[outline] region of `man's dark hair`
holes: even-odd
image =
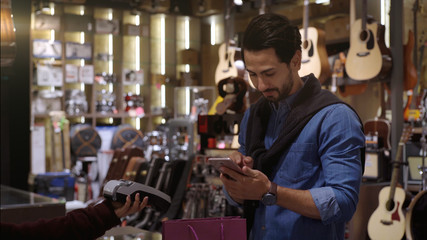
[[[270,13],[259,15],[251,20],[244,33],[242,47],[242,56],[244,51],[244,50],[257,51],[270,48],[274,48],[279,60],[288,64],[297,50],[301,50],[301,35],[297,26],[292,25],[287,17],[281,15]]]

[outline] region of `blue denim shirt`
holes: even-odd
[[[344,239],[345,223],[350,220],[356,209],[358,201],[358,195],[362,176],[361,169],[360,149],[365,145],[365,136],[361,129],[361,125],[356,114],[346,104],[335,104],[324,108],[315,115],[305,127],[290,148],[283,152],[279,164],[276,168],[274,176],[272,180],[280,186],[295,189],[309,190],[320,213],[321,220],[312,219],[276,205],[266,207],[260,202],[255,214],[255,219],[251,234],[251,239],[264,239],[268,240],[281,239]],[[280,102],[278,108],[273,108],[269,121],[265,139],[265,145],[268,150],[277,138],[290,109],[289,104],[296,94]],[[240,147],[238,151],[245,155],[246,128],[250,111],[247,110],[242,120],[239,138]],[[228,199],[233,205],[237,204],[226,193]]]

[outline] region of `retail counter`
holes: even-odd
[[[1,214],[1,221],[3,222],[20,223],[26,221],[32,221],[36,220],[40,218],[45,218],[47,219],[59,216],[64,216],[66,211],[65,202],[61,202],[56,199],[48,197],[38,194],[31,192],[25,191],[7,186],[1,184],[1,203],[0,208]]]

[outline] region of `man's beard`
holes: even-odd
[[[278,88],[274,88],[268,89],[264,92],[269,91],[275,91],[279,94],[278,95],[277,97],[269,96],[264,96],[267,100],[273,103],[277,103],[284,99],[288,97],[293,87],[294,82],[292,76],[292,71],[290,71],[288,77],[288,81],[283,84],[280,89]]]

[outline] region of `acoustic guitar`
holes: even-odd
[[[391,125],[389,121],[387,119],[383,118],[376,118],[368,120],[367,120],[364,125],[364,129],[365,135],[369,134],[374,135],[378,137],[378,148],[390,149],[391,148],[390,139]]]
[[[216,68],[215,77],[215,83],[218,84],[221,80],[233,77],[237,77],[238,75],[238,70],[236,66],[235,65],[234,56],[235,58],[235,47],[231,47],[230,45],[230,41],[227,40],[227,41],[221,44],[219,48],[219,62]]]
[[[409,138],[413,129],[409,126],[404,128],[396,155],[396,160],[394,161],[391,181],[390,186],[382,188],[379,194],[379,204],[377,208],[371,216],[368,222],[368,231],[369,237],[373,240],[381,239],[388,240],[394,240],[392,239],[400,240],[403,236],[405,232],[405,217],[402,211],[402,206],[405,200],[406,195],[404,190],[397,186],[399,173],[401,162],[402,149],[405,143]]]
[[[374,119],[368,120],[364,123],[364,129],[365,135],[366,135],[370,134],[378,137],[378,148],[383,148],[386,150],[390,150],[391,148],[390,138],[391,128],[391,122],[387,119],[386,118],[386,107],[385,94],[385,90],[382,86],[380,90],[381,109],[381,113],[379,117],[375,117]]]
[[[345,97],[354,95],[358,95],[363,93],[366,91],[367,87],[367,83],[360,81],[359,80],[360,84],[344,85],[340,85],[338,89],[341,96]],[[356,11],[355,0],[350,0],[350,14],[349,12],[350,18],[350,26],[352,26],[356,20]],[[345,64],[346,66],[346,56],[344,52],[340,52],[339,55],[340,60],[343,65],[344,65],[344,69],[346,69]]]
[[[406,214],[406,240],[412,240],[427,239],[427,177],[426,155],[427,151],[427,132],[423,131],[420,140],[421,146],[421,150],[420,154],[422,157],[421,161],[422,165],[418,167],[421,173],[422,185],[421,191],[414,197],[409,205],[408,210]],[[423,120],[423,124],[427,123],[427,112],[426,114],[427,106],[426,102],[427,100],[427,89],[423,89],[422,102],[421,104],[424,115],[422,118]]]
[[[236,66],[236,57],[240,56],[240,49],[236,45],[233,40],[231,40],[232,31],[234,23],[233,24],[234,17],[232,14],[232,4],[230,1],[226,1],[226,8],[224,16],[225,26],[225,41],[220,45],[218,55],[219,53],[219,61],[215,73],[215,84],[217,85],[221,80],[229,78],[238,77],[241,72],[238,68],[243,68],[243,73],[244,71],[243,63],[242,66]]]
[[[363,93],[366,91],[368,84],[363,82],[358,83],[360,84],[344,85],[340,85],[338,88],[340,95],[344,97],[358,95]],[[340,52],[339,54],[339,58],[341,63],[344,67],[345,70],[346,58],[344,52]],[[343,74],[342,74],[343,76],[345,75]]]
[[[302,44],[301,67],[298,74],[301,76],[305,76],[312,73],[319,79],[320,83],[324,83],[327,78],[331,75],[327,52],[325,45],[325,34],[323,30],[313,27],[309,27],[309,0],[304,0],[304,7],[303,28],[299,30],[302,37]]]
[[[365,80],[369,80],[376,77],[380,73],[382,66],[382,56],[377,41],[378,24],[373,21],[368,23],[367,14],[367,5],[366,0],[363,0],[363,14],[362,19],[358,19],[351,25],[350,38],[350,46],[347,57],[346,70],[348,76],[352,79],[360,81]]]
[[[406,240],[419,240],[427,238],[427,217],[426,219],[427,213],[427,190],[422,190],[417,194],[411,202],[408,208],[408,212],[406,214]]]

